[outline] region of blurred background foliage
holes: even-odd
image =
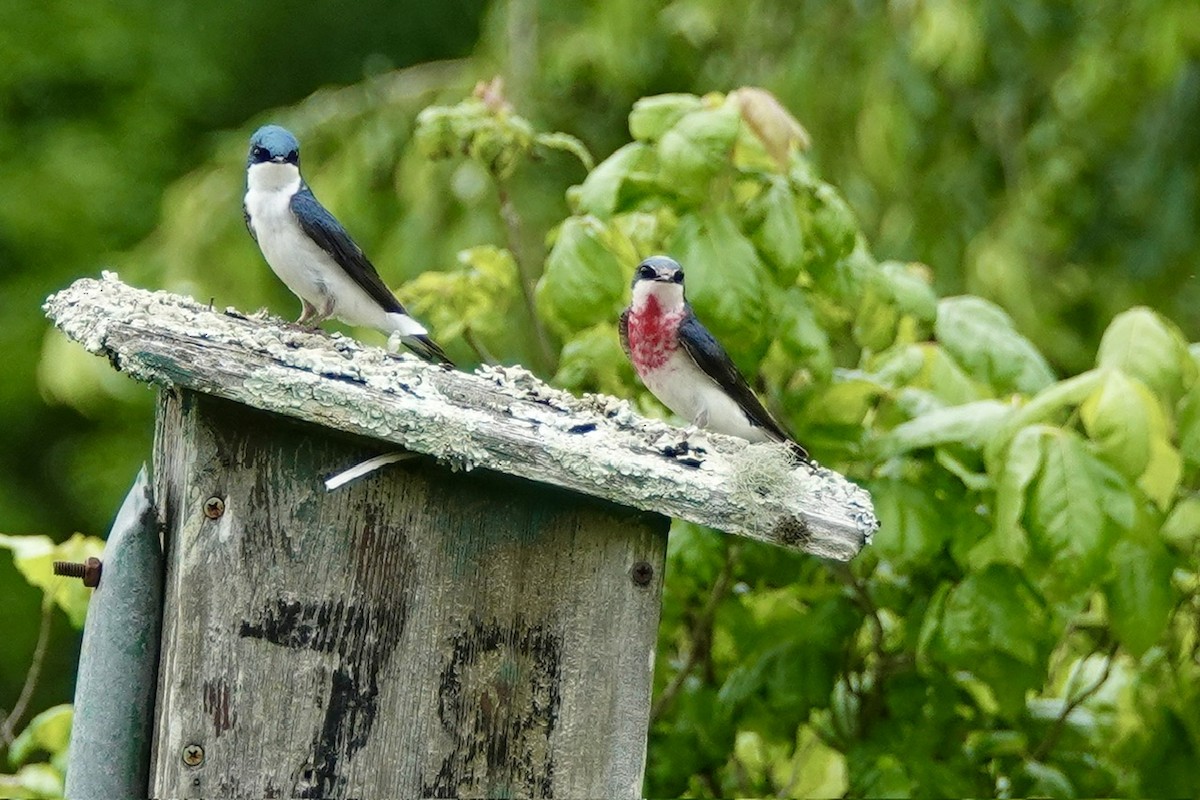
[[[870,486],[883,523],[875,545],[845,569],[679,524],[672,530],[646,788],[648,796],[1200,795],[1193,765],[1200,750],[1197,541],[1200,530],[1200,386],[1197,376],[1200,148],[1200,4],[1179,0],[958,3],[940,0],[739,6],[714,0],[409,4],[212,6],[159,3],[11,4],[0,10],[0,176],[1,304],[10,371],[0,386],[3,426],[0,534],[101,534],[151,444],[152,395],[48,330],[37,306],[70,279],[110,266],[130,282],[294,318],[298,304],[268,271],[241,223],[245,140],[256,125],[275,120],[299,134],[306,179],[459,362],[519,362],[569,388],[629,396],[645,413],[664,413],[638,386],[618,347],[613,322],[637,258],[664,250],[683,260],[696,309],[818,459]],[[4,650],[0,657],[0,708],[13,708],[46,617],[50,647],[28,711],[50,710],[32,730],[59,731],[75,654],[69,618],[0,557]],[[37,760],[30,733],[13,755]]]

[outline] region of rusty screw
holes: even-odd
[[[223,498],[214,496],[207,499],[204,504],[204,515],[210,519],[217,519],[221,517],[225,510],[225,504]]]
[[[634,564],[631,570],[631,578],[636,585],[641,586],[647,586],[653,578],[654,574],[653,567],[647,562],[641,561]]]
[[[182,751],[182,759],[185,764],[190,767],[198,767],[203,763],[205,756],[203,747],[197,744],[186,744]]]
[[[53,571],[55,575],[78,578],[82,579],[84,586],[91,588],[97,587],[100,581],[102,570],[102,561],[95,557],[89,557],[84,563],[77,562],[55,561],[53,565]]]

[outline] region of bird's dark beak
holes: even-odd
[[[669,283],[674,282],[674,272],[660,272],[655,275],[653,280],[657,282],[662,282]]]
[[[281,164],[286,162],[286,156],[280,155],[272,157],[271,162]]]

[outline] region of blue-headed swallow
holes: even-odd
[[[244,212],[246,224],[271,269],[302,302],[302,313],[297,323],[315,326],[332,316],[352,325],[374,328],[395,337],[416,354],[430,361],[453,364],[441,348],[429,337],[426,329],[409,315],[341,224],[319,203],[301,176],[299,165],[299,142],[289,131],[275,124],[260,127],[250,139]]]
[[[788,444],[796,455],[807,461],[808,454],[765,408],[722,347],[696,317],[685,296],[683,270],[677,262],[664,256],[654,256],[642,262],[634,272],[631,305],[620,315],[619,328],[622,344],[642,382],[661,402],[696,428],[701,428],[746,439],[753,442],[774,441]]]

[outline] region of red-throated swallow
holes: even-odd
[[[398,337],[403,344],[423,359],[453,365],[447,354],[428,335],[427,330],[410,315],[380,277],[373,265],[335,217],[319,203],[299,173],[299,142],[288,130],[274,124],[260,127],[251,137],[247,163],[247,189],[244,199],[245,221],[270,268],[303,303],[299,324],[315,326],[332,316],[352,325],[370,327]]]
[[[765,408],[722,347],[696,317],[685,296],[683,270],[677,262],[665,256],[654,256],[643,261],[634,272],[631,305],[620,315],[619,328],[622,344],[641,380],[652,393],[671,410],[688,421],[692,426],[743,438],[753,442],[773,441],[788,444],[797,456],[807,461],[808,454]]]

